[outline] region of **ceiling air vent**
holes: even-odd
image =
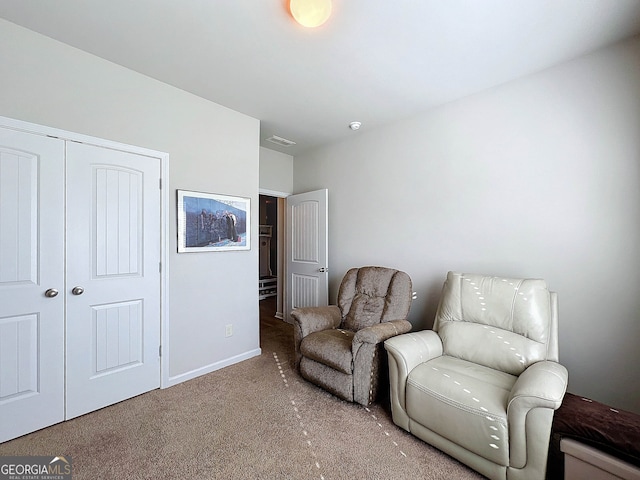
[[[287,139],[274,135],[273,135],[265,140],[284,147],[294,146],[297,143],[295,142]]]

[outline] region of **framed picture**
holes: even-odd
[[[182,190],[177,190],[178,241],[178,252],[226,251],[241,250],[250,250],[250,198],[197,192]]]

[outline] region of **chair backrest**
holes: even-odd
[[[546,282],[540,279],[516,279],[449,272],[444,286],[433,329],[437,331],[443,342],[443,353],[519,376],[529,365],[542,360],[558,361],[557,340],[557,296],[548,290]]]
[[[342,313],[342,328],[354,331],[385,321],[406,319],[411,305],[412,289],[412,283],[409,275],[404,272],[386,267],[367,266],[358,268],[352,268],[346,273],[341,283],[338,294],[337,304]]]

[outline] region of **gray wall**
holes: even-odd
[[[259,151],[259,121],[47,38],[0,19],[0,56],[1,74],[0,115],[170,153],[170,188],[169,343],[163,351],[169,354],[170,376],[174,383],[259,353],[259,318],[257,297],[258,255],[257,243]],[[177,188],[207,192],[251,197],[253,249],[247,252],[177,254],[175,192]],[[224,338],[225,324],[233,323],[233,337]]]
[[[545,278],[560,297],[560,356],[570,373],[569,391],[640,413],[640,348],[640,42],[638,38],[534,75],[438,108],[417,117],[369,132],[365,124],[351,139],[294,158],[294,192],[329,188],[330,299],[334,301],[340,279],[349,267],[368,264],[389,265],[410,273],[419,296],[412,306],[411,320],[416,329],[431,327],[442,283],[448,270]]]

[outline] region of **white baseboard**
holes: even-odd
[[[168,378],[166,385],[162,388],[167,388],[192,379],[240,362],[259,355],[261,354],[261,349],[258,348],[208,365]]]

